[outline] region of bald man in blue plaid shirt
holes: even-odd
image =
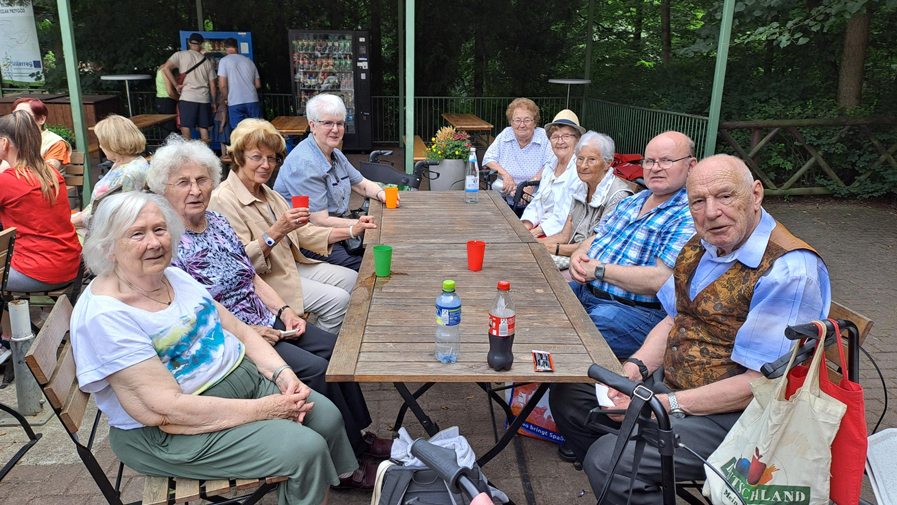
[[[694,223],[689,211],[685,186],[690,169],[698,162],[694,156],[694,142],[680,132],[666,132],[652,139],[647,145],[643,162],[645,183],[648,189],[623,200],[609,216],[597,226],[593,237],[584,241],[578,250],[571,256],[570,271],[573,281],[570,285],[611,348],[619,358],[627,358],[641,346],[648,334],[666,315],[656,295],[672,273],[677,256],[684,245],[695,233]]]

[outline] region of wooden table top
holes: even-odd
[[[368,245],[345,319],[327,373],[327,380],[365,382],[588,382],[587,369],[593,362],[619,372],[621,366],[555,265],[545,247],[534,240],[517,218],[510,222],[503,213],[493,214],[496,201],[486,195],[492,191],[482,191],[479,204],[463,204],[461,191],[440,192],[403,192],[400,209],[384,209],[380,202],[371,200],[371,212],[382,226],[380,235],[393,247],[392,276],[379,278],[375,275],[372,248]],[[486,364],[488,313],[499,279],[511,282],[511,296],[517,306],[514,351],[515,361],[511,371],[495,372]],[[456,364],[443,364],[434,359],[434,304],[444,279],[454,279],[463,302],[460,356]],[[465,242],[473,237],[487,241],[483,270],[476,272],[467,270]],[[556,372],[538,373],[533,371],[532,349],[551,352]],[[441,218],[429,221],[420,208],[429,198],[430,207],[438,210]]]
[[[303,116],[279,116],[274,118],[270,123],[283,135],[296,135],[303,136],[308,131],[309,125],[307,118]]]
[[[472,114],[442,114],[442,117],[454,127],[460,130],[483,131],[487,131],[492,129],[493,125]]]
[[[176,114],[142,114],[128,118],[136,125],[138,129],[142,129],[157,125],[177,118]],[[93,125],[87,129],[93,131],[94,129]]]

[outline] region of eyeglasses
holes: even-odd
[[[315,122],[326,129],[331,129],[335,127],[339,129],[344,129],[346,126],[346,122],[342,121],[337,122],[329,121]]]
[[[245,158],[257,164],[261,164],[266,159],[268,165],[273,166],[277,165],[281,162],[280,158],[276,157],[265,157],[261,155],[257,155],[251,156]]]
[[[552,142],[557,142],[562,140],[566,142],[570,140],[576,136],[573,134],[563,134],[561,135],[554,135],[548,139]]]
[[[596,165],[600,162],[602,161],[602,160],[591,157],[587,159],[588,158],[582,157],[577,157],[576,160],[577,164],[581,164],[584,163],[590,166],[592,166]]]
[[[202,177],[195,179],[182,179],[167,185],[171,186],[180,191],[185,191],[191,189],[194,184],[201,190],[206,190],[210,188],[212,184],[212,179],[208,177]]]
[[[646,158],[641,161],[641,166],[645,169],[652,169],[656,164],[659,168],[664,170],[672,168],[674,163],[682,160],[691,158],[693,156],[689,155],[673,160],[665,158],[663,159],[657,160]]]
[[[515,126],[525,125],[527,126],[535,122],[534,119],[528,118],[524,118],[526,119],[515,119],[510,122]]]

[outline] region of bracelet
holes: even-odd
[[[385,199],[385,191],[386,190],[382,189],[375,194],[375,198],[379,198],[378,196],[380,192],[383,192],[384,194],[384,201]]]
[[[557,243],[556,244],[556,250],[555,255],[558,256],[559,254],[559,245],[561,244]]]
[[[289,305],[285,305],[279,309],[276,316],[277,319],[280,319],[283,312],[290,307]]]
[[[631,357],[624,361],[624,363],[630,362],[634,364],[638,367],[640,373],[643,381],[647,379],[650,376],[647,366],[638,358]]]
[[[353,225],[349,227],[350,236],[352,239],[356,238],[356,236],[354,232],[354,225]]]
[[[276,383],[276,381],[278,377],[282,371],[289,368],[289,365],[284,365],[276,369],[272,375],[272,379],[271,380]]]

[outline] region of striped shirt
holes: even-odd
[[[689,211],[686,191],[684,187],[661,204],[640,217],[639,213],[645,202],[651,195],[651,191],[643,191],[622,201],[608,218],[600,222],[596,228],[597,236],[590,248],[589,257],[604,263],[627,266],[655,266],[658,258],[672,269],[682,247],[695,233],[693,220]],[[658,302],[657,296],[635,294],[606,282],[594,280],[593,285],[613,295],[631,299],[642,302]]]
[[[516,139],[513,128],[509,126],[500,133],[486,151],[482,162],[483,166],[495,161],[512,176],[516,184],[530,180],[548,163],[556,159],[544,129],[540,127],[535,128],[532,140],[527,146],[521,149]]]

